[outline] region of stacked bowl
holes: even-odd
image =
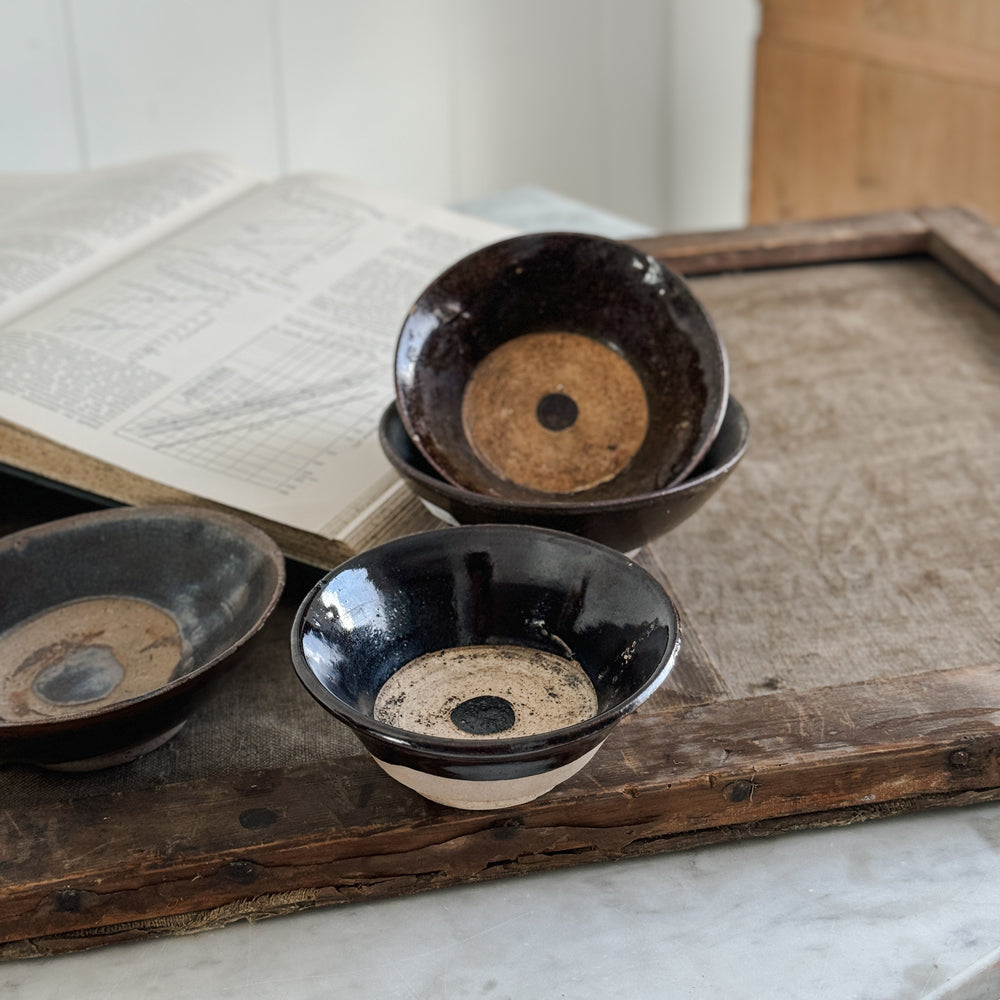
[[[382,414],[379,439],[389,461],[432,512],[453,523],[518,523],[567,531],[629,552],[684,521],[720,487],[745,452],[749,425],[741,405],[729,395],[727,354],[710,318],[683,281],[657,260],[624,243],[584,234],[541,233],[504,240],[470,254],[439,276],[417,299],[403,323],[395,358],[396,399]]]
[[[419,296],[402,325],[395,361],[396,400],[383,412],[379,437],[388,459],[431,510],[457,526],[396,539],[347,561],[318,583],[302,604],[292,634],[292,656],[301,681],[320,704],[354,731],[383,771],[433,801],[472,810],[517,806],[546,792],[586,765],[619,721],[650,696],[674,667],[680,641],[676,610],[659,582],[626,555],[689,517],[726,479],[747,447],[747,419],[729,393],[726,352],[707,315],[681,280],[652,257],[622,243],[580,234],[546,233],[505,240],[475,252],[445,271]]]

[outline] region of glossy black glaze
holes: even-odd
[[[618,720],[645,700],[670,672],[680,645],[675,610],[659,583],[634,562],[612,549],[563,533],[525,526],[488,525],[442,529],[395,540],[347,561],[321,580],[302,603],[292,630],[292,658],[297,675],[320,704],[355,731],[372,754],[382,760],[453,778],[488,780],[537,774],[572,761],[599,744]],[[526,645],[564,656],[568,650],[590,677],[598,696],[598,715],[575,725],[536,736],[476,741],[423,736],[374,721],[375,696],[390,674],[421,654],[446,648],[486,643]]]
[[[575,495],[579,500],[643,494],[681,480],[702,460],[720,426],[728,392],[728,370],[724,348],[707,314],[681,278],[654,259],[627,245],[600,237],[570,233],[541,233],[507,239],[474,252],[443,273],[418,298],[404,323],[398,341],[395,362],[397,402],[408,434],[430,463],[448,480],[480,493],[529,500],[546,496],[498,477],[480,461],[466,439],[461,416],[462,393],[476,365],[501,343],[526,333],[559,330],[591,336],[613,347],[628,360],[643,382],[650,411],[649,430],[640,451],[614,479]]]
[[[394,402],[385,409],[379,425],[380,443],[389,461],[418,496],[446,512],[462,524],[503,523],[528,524],[570,532],[628,552],[678,526],[702,506],[722,485],[745,453],[749,432],[748,420],[742,406],[730,396],[721,428],[708,452],[691,475],[678,484],[659,491],[616,499],[583,501],[579,499],[509,500],[478,494],[444,481],[410,440]]]
[[[38,614],[65,603],[89,597],[124,596],[147,601],[171,615],[191,652],[191,662],[184,673],[152,692],[97,709],[82,708],[71,715],[20,722],[0,721],[0,763],[13,761],[57,765],[123,752],[172,729],[185,719],[193,699],[216,666],[259,629],[276,604],[284,585],[285,571],[282,553],[268,535],[228,514],[176,506],[121,508],[81,514],[18,531],[0,540],[0,634]],[[14,666],[0,663],[0,671]]]

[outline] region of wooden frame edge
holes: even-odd
[[[514,808],[483,813],[448,810],[404,793],[373,764],[363,776],[327,762],[304,765],[293,774],[253,772],[197,782],[194,786],[149,788],[75,803],[18,810],[16,830],[7,823],[8,844],[30,852],[30,833],[43,824],[51,843],[72,842],[86,869],[67,880],[46,856],[25,857],[21,888],[0,895],[0,959],[89,947],[115,940],[196,930],[310,906],[395,896],[594,860],[614,860],[793,829],[851,822],[926,806],[1000,799],[1000,663],[799,692],[784,692],[652,714],[639,712],[622,723],[590,767],[526,811]],[[154,841],[138,852],[128,828],[148,824],[156,816]],[[642,760],[629,752],[641,732]],[[761,767],[761,746],[781,750],[765,757]],[[189,890],[193,880],[199,883],[197,903]],[[857,788],[869,790],[859,802]]]
[[[954,206],[879,213],[840,218],[753,225],[739,230],[658,236],[631,241],[634,246],[687,277],[722,272],[928,254],[996,305],[1000,305],[1000,234],[981,215],[964,207]]]

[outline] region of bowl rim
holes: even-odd
[[[234,514],[187,504],[156,504],[141,506],[115,507],[72,515],[30,526],[0,537],[0,555],[40,536],[55,534],[94,523],[144,519],[151,515],[189,521],[211,522],[240,536],[260,551],[275,570],[274,585],[251,627],[229,643],[213,657],[174,680],[145,692],[96,708],[26,721],[0,720],[0,739],[12,741],[22,737],[36,739],[47,732],[58,733],[84,725],[111,721],[116,717],[170,698],[185,688],[199,682],[207,672],[227,658],[262,628],[279,601],[286,582],[286,569],[283,555],[277,543],[265,532]],[[17,628],[23,622],[17,622],[10,628]]]
[[[723,411],[723,422],[732,410],[738,425],[739,433],[737,446],[718,467],[660,489],[626,496],[581,501],[548,499],[541,495],[538,501],[515,498],[507,499],[474,491],[454,484],[442,477],[433,476],[416,468],[402,458],[389,444],[387,429],[394,410],[402,423],[402,416],[394,399],[384,409],[378,425],[379,439],[386,457],[403,478],[411,478],[455,500],[498,509],[515,510],[523,513],[577,515],[605,512],[613,513],[679,495],[713,481],[732,470],[744,456],[749,443],[749,422],[744,406],[730,393]]]
[[[476,495],[484,495],[461,484],[461,467],[449,462],[442,463],[441,458],[434,455],[425,435],[414,424],[407,397],[416,389],[412,377],[408,388],[400,373],[415,366],[401,364],[401,358],[414,350],[407,337],[413,314],[431,291],[440,283],[485,254],[502,252],[511,247],[554,240],[601,245],[641,256],[661,270],[666,280],[673,283],[686,295],[704,323],[717,350],[717,357],[713,365],[720,373],[719,385],[714,388],[709,383],[709,404],[714,391],[718,391],[719,401],[711,421],[692,436],[695,446],[686,463],[665,488],[685,481],[708,452],[722,425],[730,393],[730,365],[726,346],[710,314],[691,289],[685,277],[661,260],[627,240],[573,230],[557,229],[514,234],[473,249],[449,265],[424,286],[408,309],[397,336],[393,359],[394,388],[398,411],[408,435],[431,466],[447,481]],[[497,478],[475,453],[470,442],[469,449],[478,466],[490,474],[490,478]],[[574,495],[537,491],[538,500],[544,503],[550,497]],[[509,501],[536,502],[527,495],[516,497],[510,494]],[[507,499],[508,494],[497,494],[498,499]],[[644,490],[644,495],[661,492]],[[424,336],[420,342],[425,344],[429,336]]]
[[[291,632],[291,651],[293,666],[301,682],[320,705],[355,731],[396,748],[455,763],[485,761],[494,762],[501,758],[506,762],[526,761],[549,754],[555,749],[599,733],[636,709],[661,685],[676,664],[681,642],[681,628],[676,606],[664,587],[646,569],[623,553],[601,543],[550,528],[516,524],[477,524],[437,528],[400,537],[365,551],[338,565],[313,586],[301,602],[294,619]],[[310,667],[301,649],[303,622],[318,595],[341,572],[358,567],[373,553],[396,547],[404,547],[422,539],[431,544],[434,536],[463,534],[478,536],[525,534],[553,536],[567,544],[597,550],[630,572],[638,572],[663,593],[668,638],[657,667],[641,686],[624,699],[586,719],[572,725],[535,734],[513,738],[467,739],[425,735],[383,723],[343,702],[326,688]]]

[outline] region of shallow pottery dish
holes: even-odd
[[[675,485],[649,493],[627,497],[590,500],[575,498],[506,499],[475,493],[447,482],[433,469],[408,436],[395,404],[390,404],[384,412],[379,425],[380,442],[386,457],[415,493],[437,516],[464,524],[501,523],[521,523],[567,531],[625,551],[634,550],[679,525],[703,505],[727,479],[746,451],[749,432],[748,420],[742,406],[730,396],[721,428],[706,455],[689,477]]]
[[[478,493],[525,501],[544,495],[597,499],[648,493],[680,481],[701,462],[720,426],[728,394],[728,369],[724,348],[707,314],[682,280],[655,259],[621,242],[576,233],[541,233],[504,240],[470,254],[435,279],[415,302],[400,331],[395,360],[396,403],[410,438],[445,479]]]
[[[262,532],[229,515],[177,506],[113,509],[78,515],[16,532],[0,541],[0,763],[16,761],[82,771],[128,761],[164,743],[184,724],[193,699],[218,665],[262,625],[276,603],[284,583],[284,561],[276,545]]]
[[[588,762],[617,722],[643,702],[671,671],[679,646],[676,612],[658,581],[620,552],[564,533],[523,526],[491,525],[443,529],[394,540],[345,562],[317,584],[301,605],[292,632],[292,660],[299,678],[322,706],[354,731],[379,765],[394,778],[436,802],[469,809],[499,808],[529,801],[568,778]]]

